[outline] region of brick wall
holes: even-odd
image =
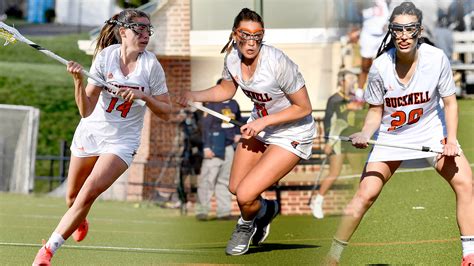
[[[127,197],[128,200],[147,200],[153,198],[155,189],[170,190],[174,189],[181,146],[179,125],[180,121],[177,115],[180,108],[174,104],[172,118],[169,122],[161,120],[148,110],[145,116],[144,127],[142,133],[141,145],[135,157],[130,169]],[[155,28],[156,34],[150,42],[148,49],[155,53],[164,70],[169,91],[172,96],[181,94],[184,90],[189,90],[191,81],[189,40],[190,20],[190,0],[169,0],[156,11],[151,14],[151,20]]]

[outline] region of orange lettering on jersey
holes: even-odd
[[[385,106],[394,108],[411,105],[425,103],[430,101],[431,99],[429,96],[429,91],[424,91],[426,92],[416,92],[408,94],[408,95],[396,97],[385,98]]]

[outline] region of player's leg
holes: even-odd
[[[211,205],[211,199],[214,192],[215,185],[217,181],[217,177],[222,163],[222,159],[218,158],[207,158],[203,160],[200,174],[198,177],[197,198],[196,211],[196,219],[204,221],[207,220]]]
[[[113,183],[128,167],[127,163],[115,154],[102,154],[97,160],[92,171],[79,192],[72,206],[67,211],[57,226],[48,242],[41,248],[36,257],[33,265],[41,265],[40,263],[45,256],[44,255],[50,259],[55,252],[74,231],[85,218],[95,200],[99,195],[113,184]]]
[[[357,228],[366,212],[371,207],[378,197],[383,187],[389,180],[395,171],[400,165],[402,161],[392,161],[388,162],[371,162],[367,163],[362,174],[360,183],[357,191],[352,199],[346,207],[334,239],[329,255],[329,259],[333,261],[339,261],[342,252],[344,248]]]
[[[229,183],[229,190],[232,194],[237,195],[237,189],[246,176],[259,161],[267,147],[265,144],[254,138],[248,138],[242,137],[236,149],[233,160]],[[247,252],[250,244],[250,242],[256,231],[253,217],[250,217],[242,212],[242,208],[239,206],[241,213],[241,218],[239,219],[230,239],[227,244],[226,250],[226,254],[231,255],[240,255]],[[260,207],[260,202],[258,202],[257,211]],[[256,196],[261,199],[260,195]]]
[[[69,166],[67,182],[66,199],[67,206],[71,207],[74,201],[88,176],[89,176],[99,156],[85,157],[77,157],[72,154]],[[78,242],[82,241],[86,237],[88,230],[88,222],[86,218],[83,221],[74,232],[72,236],[75,241]]]
[[[469,259],[471,263],[474,263],[474,202],[473,189],[472,170],[465,156],[462,153],[460,156],[452,157],[442,156],[437,162],[435,167],[439,174],[449,183],[456,195],[456,207],[457,221],[461,236],[461,240],[463,249],[463,255],[465,262]]]

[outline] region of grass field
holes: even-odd
[[[178,211],[160,208],[149,203],[131,203],[98,201],[89,215],[90,232],[86,240],[79,244],[70,239],[52,261],[57,265],[158,265],[229,264],[290,265],[319,265],[328,250],[332,236],[336,229],[339,217],[335,216],[317,220],[309,216],[280,216],[273,222],[271,234],[263,246],[251,248],[248,255],[233,257],[224,255],[225,245],[236,222],[230,221],[197,222],[193,216],[180,216]],[[417,172],[399,173],[392,179],[373,208],[369,211],[344,254],[341,265],[388,264],[442,265],[459,265],[461,254],[459,235],[456,224],[454,195],[447,184],[432,170]],[[0,194],[0,256],[2,265],[26,265],[32,262],[42,238],[48,238],[64,211],[65,205],[63,200],[44,196]]]

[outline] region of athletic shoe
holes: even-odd
[[[51,264],[51,260],[53,255],[49,248],[45,246],[45,240],[43,240],[43,246],[38,252],[32,265],[33,266],[50,266]]]
[[[203,213],[199,214],[198,214],[195,216],[198,221],[207,221],[208,219],[208,215],[206,214],[201,214]]]
[[[255,219],[255,225],[257,228],[256,232],[252,239],[252,244],[255,245],[259,245],[265,241],[269,234],[270,230],[270,224],[274,218],[278,215],[279,211],[278,201],[274,200],[265,200],[267,205],[266,209],[267,208],[265,213],[263,217]]]
[[[315,196],[316,197],[313,197],[310,204],[310,208],[312,212],[312,214],[316,219],[320,219],[324,218],[323,207],[322,209],[323,203],[323,199],[324,198]]]
[[[237,224],[232,234],[231,238],[227,244],[226,251],[225,251],[227,255],[240,255],[244,254],[249,250],[250,242],[255,233],[257,229],[253,223],[247,223],[245,224]]]
[[[87,219],[85,219],[72,234],[73,238],[76,242],[79,242],[83,240],[86,236],[88,232],[88,223]]]
[[[466,256],[464,256],[462,261],[461,266],[474,266],[474,254],[470,254]]]

